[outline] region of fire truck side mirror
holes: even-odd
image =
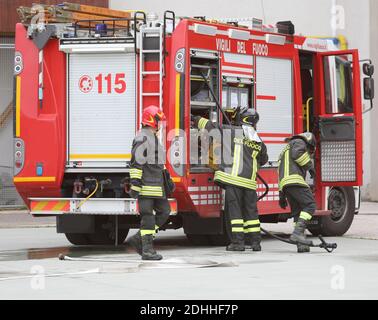
[[[375,70],[374,69],[374,65],[369,63],[364,63],[363,66],[363,72],[366,76],[371,77],[373,76]]]
[[[364,78],[363,82],[364,90],[364,99],[369,100],[373,100],[374,98],[375,93],[374,86],[374,79],[370,77],[368,78]]]

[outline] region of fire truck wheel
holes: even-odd
[[[76,245],[88,245],[89,243],[89,239],[87,238],[87,234],[73,233],[65,233],[65,235],[67,239],[71,244]]]
[[[112,217],[104,216],[95,216],[95,233],[88,234],[89,244],[94,245],[115,245],[115,238],[114,225],[112,221]],[[128,234],[129,229],[118,229],[118,244],[122,244],[125,240]]]
[[[329,236],[342,236],[347,232],[351,225],[353,221],[355,213],[355,197],[353,187],[337,187],[331,189],[328,196],[328,206],[329,210],[332,210],[332,214],[328,216],[317,218],[319,224],[313,225],[309,225],[308,228],[311,233],[316,236],[318,235]]]
[[[226,246],[230,244],[231,234],[231,227],[229,218],[224,211],[221,216],[223,220],[223,232],[224,233],[220,234],[209,235],[209,238],[211,245],[218,246]]]
[[[207,235],[197,234],[186,234],[186,236],[190,243],[196,246],[206,246],[210,244],[209,238]]]
[[[226,246],[230,244],[230,239],[228,235],[226,234],[221,234],[217,235],[209,235],[209,238],[211,245],[218,246]]]

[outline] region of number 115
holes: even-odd
[[[114,88],[114,91],[119,94],[124,93],[126,89],[125,73],[119,73],[115,74],[114,85],[113,87],[112,82],[112,75],[111,73],[107,74],[104,78],[102,73],[101,73],[94,79],[97,81],[98,85],[98,93],[101,94],[103,93],[103,79],[105,80],[108,94],[112,93],[112,89]]]

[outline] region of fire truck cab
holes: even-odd
[[[289,21],[266,27],[256,19],[252,28],[198,18],[176,18],[173,12],[167,11],[161,21],[154,15],[137,12],[130,19],[115,19],[114,25],[94,20],[84,26],[80,24],[50,24],[40,27],[16,24],[15,84],[15,164],[14,183],[33,216],[57,215],[57,232],[65,233],[70,242],[77,245],[123,243],[130,229],[139,227],[138,201],[129,197],[129,165],[132,140],[140,126],[142,109],[152,104],[159,106],[168,117],[162,140],[167,150],[167,167],[177,186],[171,200],[172,214],[164,229],[183,227],[185,233],[193,243],[223,244],[228,242],[229,231],[223,211],[223,192],[213,181],[214,167],[202,161],[201,134],[191,126],[191,115],[200,115],[220,124],[225,121],[220,110],[245,106],[256,109],[260,116],[258,133],[268,147],[269,163],[258,171],[267,184],[259,181],[258,195],[266,194],[258,204],[261,222],[284,222],[290,218],[289,211],[278,207],[277,159],[285,144],[285,139],[304,130],[316,134],[318,145],[315,158],[316,178],[307,182],[312,186],[317,202],[316,217],[308,229],[314,234],[343,235],[352,223],[356,205],[354,188],[362,185],[362,105],[359,56],[357,50],[337,50],[330,40],[294,36],[294,27]],[[364,98],[372,100],[374,96],[372,63],[365,63]],[[126,23],[118,27],[120,20]]]

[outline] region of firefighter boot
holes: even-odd
[[[153,235],[145,235],[141,237],[142,241],[142,260],[161,260],[163,257],[154,250],[153,245]]]
[[[132,236],[129,240],[130,245],[132,245],[135,249],[139,255],[142,255],[142,241],[140,231],[137,232],[137,233]]]
[[[312,243],[312,241],[311,240],[307,240],[305,234],[306,225],[306,221],[304,219],[300,218],[299,218],[297,222],[294,230],[291,236],[290,235],[290,240],[306,246],[310,246]]]
[[[250,234],[251,233],[244,233],[244,242],[246,247],[251,246],[252,242],[252,238]]]
[[[244,234],[245,233],[232,233],[232,242],[226,248],[227,251],[245,251]]]
[[[252,251],[257,252],[261,251],[261,235],[258,231],[258,233],[252,233],[250,236],[251,241],[251,245]]]
[[[298,242],[297,247],[297,252],[300,253],[306,253],[310,252],[310,247],[306,245],[300,244]]]

